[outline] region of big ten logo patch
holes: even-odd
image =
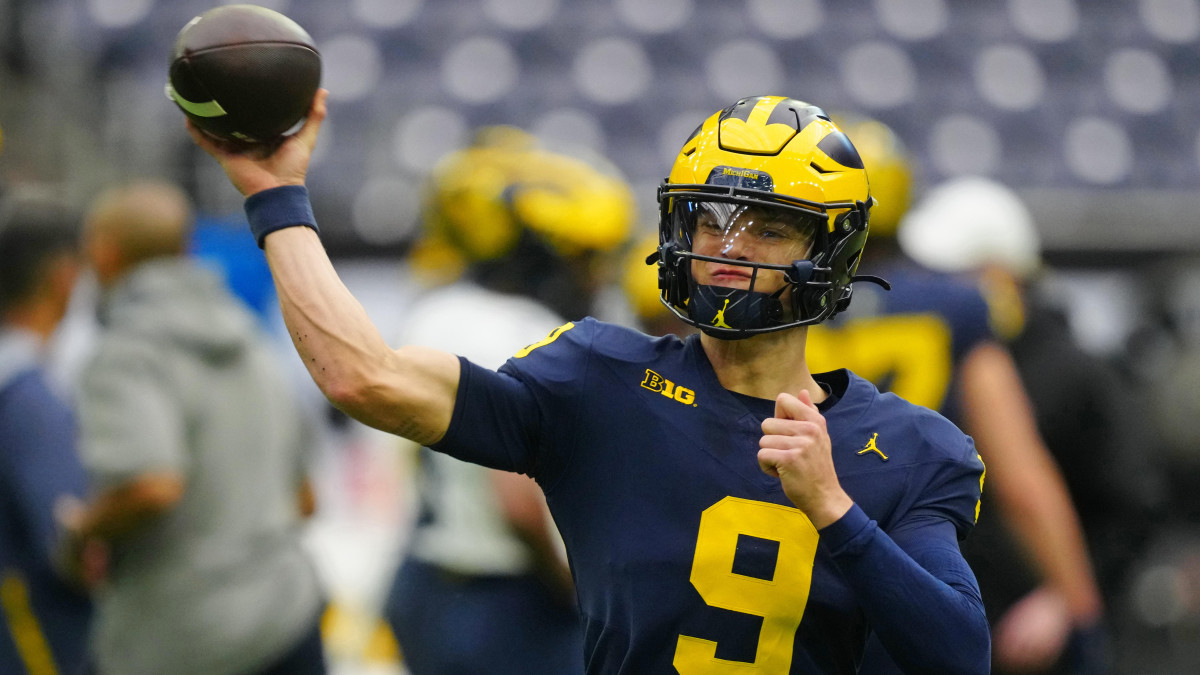
[[[695,406],[695,392],[691,389],[676,384],[651,369],[647,369],[641,386],[683,404]]]

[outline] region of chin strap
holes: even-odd
[[[872,283],[880,286],[885,290],[891,291],[891,284],[883,278],[872,275],[855,275],[850,278],[851,283],[858,281],[862,281]]]

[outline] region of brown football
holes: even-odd
[[[250,143],[260,143],[272,141],[289,132],[304,119],[321,82],[321,57],[311,37],[301,26],[279,12],[255,5],[239,4],[219,7],[197,16],[184,26],[176,39],[170,60],[167,95],[199,128],[216,137]]]

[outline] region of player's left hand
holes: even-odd
[[[815,528],[820,529],[836,521],[849,510],[853,502],[840,485],[833,465],[830,440],[825,421],[808,392],[801,390],[799,397],[783,392],[776,399],[775,416],[763,421],[758,458],[760,467],[764,472],[780,479],[785,493],[794,504],[809,517]]]

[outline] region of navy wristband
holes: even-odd
[[[265,190],[252,195],[245,200],[244,207],[249,223],[250,229],[259,247],[263,248],[265,237],[269,234],[280,229],[297,226],[305,226],[319,232],[309,199],[307,188],[302,185],[286,185]]]

